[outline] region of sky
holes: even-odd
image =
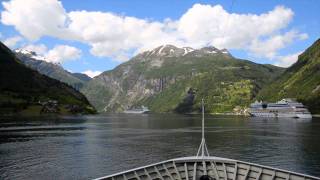
[[[112,1],[98,0],[2,0],[0,6],[0,40],[13,50],[18,48],[34,51],[40,56],[44,56],[47,61],[60,64],[70,72],[82,72],[92,77],[104,71],[109,70],[126,61],[137,54],[157,47],[164,44],[170,44],[180,47],[187,47],[199,48],[207,46],[213,46],[221,49],[226,47],[234,57],[250,60],[257,63],[270,64],[287,67],[294,63],[302,52],[320,37],[320,0],[270,0],[266,1],[248,0],[215,0],[207,1],[181,0],[177,1],[171,0],[151,1],[143,0],[117,0]]]

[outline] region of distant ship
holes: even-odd
[[[147,107],[143,106],[140,107],[142,108],[138,108],[126,110],[125,109],[124,113],[128,113],[139,114],[149,113],[150,111]]]
[[[312,118],[311,114],[308,110],[303,104],[298,102],[291,99],[282,99],[282,100],[275,103],[265,103],[256,101],[256,102],[251,104],[249,109],[249,113],[251,116],[260,117],[276,117],[297,118]]]

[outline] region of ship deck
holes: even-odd
[[[243,180],[247,179],[273,180],[304,180],[313,179],[320,180],[320,178],[303,174],[270,167],[236,160],[224,158],[209,156],[200,157],[198,156],[194,156],[190,157],[186,157],[169,160],[157,163],[122,172],[96,179],[99,180],[144,180],[149,179],[172,180],[190,180],[188,179],[197,180],[203,178],[202,176],[207,176],[207,179],[224,180]]]

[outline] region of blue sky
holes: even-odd
[[[122,0],[116,1],[94,0],[64,0],[60,1],[54,0],[13,0],[9,1],[1,1],[1,21],[0,26],[1,40],[13,49],[23,47],[38,51],[50,61],[61,63],[64,68],[73,72],[96,71],[100,72],[111,69],[130,58],[135,54],[167,43],[179,46],[190,46],[198,48],[208,45],[212,45],[219,48],[226,47],[237,58],[247,59],[259,63],[268,63],[283,66],[288,66],[294,62],[299,54],[320,37],[320,1],[316,0],[303,1],[299,0],[278,0],[258,1],[254,0],[216,1],[171,1],[167,0],[157,1],[138,1]]]

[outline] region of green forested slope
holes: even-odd
[[[262,89],[259,93],[258,96],[259,99],[274,101],[278,100],[282,98],[295,98],[303,103],[308,106],[308,107],[312,113],[320,113],[320,38],[310,47],[303,53],[299,56],[298,61],[286,70],[276,81]]]

